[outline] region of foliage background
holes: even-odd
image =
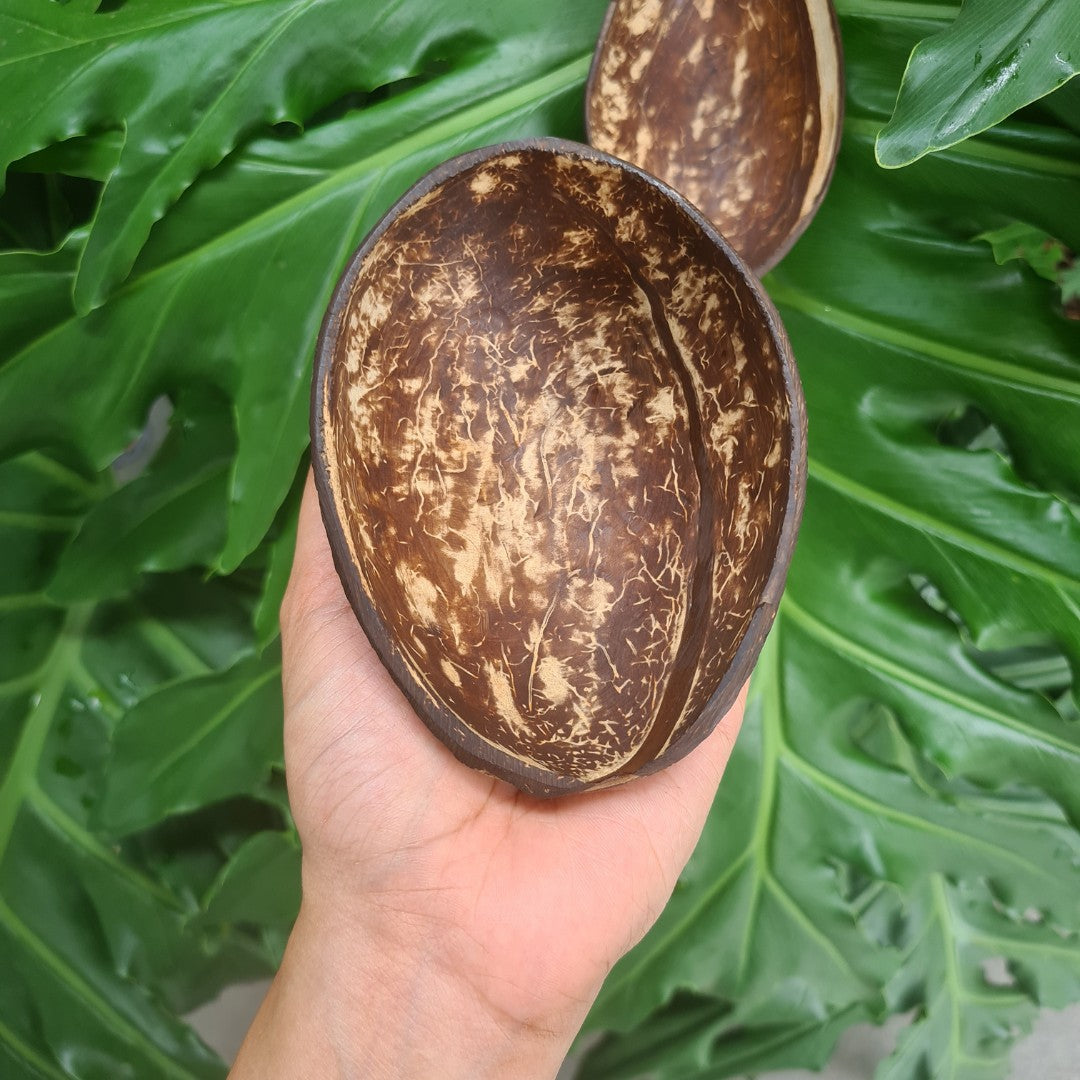
[[[0,1071],[11,1077],[216,1077],[224,1067],[176,1017],[229,982],[273,969],[298,901],[298,855],[282,783],[276,611],[288,568],[305,447],[309,365],[317,325],[342,262],[391,201],[427,169],[455,153],[506,138],[545,133],[581,138],[581,95],[603,1],[400,0],[4,0],[0,18],[0,160],[7,173],[0,222]],[[748,721],[702,842],[658,927],[613,973],[587,1027],[610,1031],[584,1062],[586,1077],[719,1077],[824,1059],[845,1025],[913,1008],[916,1018],[878,1074],[885,1080],[1003,1077],[1009,1045],[1039,1007],[1080,999],[1080,722],[1073,676],[1080,657],[1080,325],[1067,318],[1078,283],[1068,254],[1080,245],[1080,15],[1069,0],[967,0],[963,8],[904,0],[842,0],[848,89],[844,145],[831,192],[813,226],[766,283],[786,320],[806,385],[812,437],[807,516],[787,595],[755,680]],[[135,477],[124,454],[161,398],[169,432]],[[1009,985],[989,982],[984,965],[1005,958]]]

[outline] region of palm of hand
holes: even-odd
[[[497,1012],[524,1023],[557,1010],[584,1011],[612,964],[642,935],[660,912],[699,835],[741,717],[741,703],[697,751],[662,772],[618,788],[548,801],[538,800],[460,764],[425,728],[381,665],[350,608],[335,571],[310,481],[301,514],[294,568],[282,614],[286,716],[286,757],[291,803],[304,846],[306,875],[330,880],[338,893],[363,902],[399,935],[425,942],[432,958]]]

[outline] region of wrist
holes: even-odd
[[[443,921],[429,912],[404,910],[402,904],[380,904],[316,886],[306,877],[304,902],[278,975],[233,1073],[235,1079],[309,1076],[387,1080],[409,1078],[533,1080],[554,1078],[590,1002],[528,1003],[517,993],[510,1009],[475,976],[476,964],[462,962],[463,949],[483,954],[485,943],[461,941],[451,919]],[[271,1051],[256,1062],[252,1054],[259,1045]],[[526,985],[529,972],[518,973]],[[241,1067],[250,1062],[250,1074]]]

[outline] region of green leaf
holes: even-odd
[[[169,435],[147,469],[130,482],[94,506],[63,555],[47,592],[51,598],[61,603],[118,596],[134,587],[142,573],[178,570],[212,563],[224,540],[228,472],[236,451],[230,412],[226,402],[216,394],[184,389],[171,416]]]
[[[62,139],[110,128],[122,131],[123,145],[115,170],[109,176],[80,267],[74,298],[81,312],[100,305],[129,272],[152,227],[200,173],[218,164],[246,136],[270,122],[303,125],[316,111],[347,91],[372,91],[386,84],[429,75],[448,57],[490,54],[496,41],[506,44],[506,19],[487,13],[481,21],[466,3],[441,4],[436,19],[400,3],[359,5],[353,0],[260,0],[245,4],[208,0],[194,7],[182,0],[132,0],[107,13],[17,0],[0,17],[7,25],[5,66],[0,72],[0,94],[8,104],[0,124],[0,168]]]
[[[309,359],[330,288],[350,249],[413,179],[454,152],[530,133],[581,137],[581,92],[604,2],[494,5],[363,5],[339,39],[361,49],[357,70],[343,71],[338,53],[308,81],[312,50],[345,8],[272,0],[178,8],[134,0],[106,12],[76,0],[43,10],[0,44],[1,78],[56,66],[39,109],[8,110],[0,147],[31,174],[62,173],[105,185],[97,218],[48,252],[0,252],[0,762],[0,898],[15,918],[0,926],[0,962],[20,976],[0,983],[0,1053],[15,1075],[211,1075],[219,1067],[172,1015],[277,955],[296,901],[295,850],[282,804],[274,616],[287,573],[298,469],[306,444]],[[1073,672],[1080,670],[1080,329],[1023,265],[997,262],[982,236],[1021,222],[1080,250],[1080,148],[1066,85],[1016,119],[886,174],[873,157],[913,47],[955,9],[907,0],[845,0],[841,7],[848,85],[846,134],[831,193],[812,226],[770,279],[805,379],[811,434],[806,518],[787,594],[756,679],[746,725],[699,848],[654,932],[614,970],[589,1024],[609,1032],[587,1066],[595,1076],[717,1077],[822,1060],[847,1024],[915,1007],[915,1021],[886,1068],[889,1080],[1004,1076],[1007,1045],[1038,1005],[1075,999],[1080,850],[1080,732]],[[117,489],[110,471],[162,393],[179,404],[170,440],[139,478]],[[6,222],[32,213],[28,238],[56,240],[43,185],[16,189]],[[126,26],[116,50],[132,82],[110,81],[109,34]],[[987,987],[983,964],[1001,957],[1015,985]],[[1007,83],[986,106],[1002,115],[1016,107]],[[70,298],[75,273],[81,302],[107,301],[83,317]],[[942,115],[954,107],[959,78],[940,91]],[[170,572],[190,563],[230,577]],[[969,0],[954,33],[981,7]],[[242,29],[221,46],[223,25]]]
[[[1029,1032],[1038,1004],[1058,1008],[1080,998],[1080,942],[1075,931],[1057,930],[1005,910],[984,885],[973,883],[952,884],[943,874],[935,874],[896,916],[903,920],[908,941],[903,964],[887,990],[899,1008],[918,1007],[915,1023],[902,1036],[893,1055],[875,1073],[877,1080],[900,1080],[929,1071],[952,1080],[995,1080],[1003,1074],[1010,1044],[1019,1032]],[[999,962],[1008,956],[1008,969]]]
[[[871,1019],[865,1007],[857,1005],[829,1016],[803,1022],[764,1024],[758,1027],[744,1027],[739,1023],[731,1006],[708,998],[681,995],[630,1035],[603,1040],[586,1054],[574,1080],[636,1080],[671,1075],[687,1080],[749,1074],[753,1076],[791,1067],[821,1069],[827,1062],[838,1038],[848,1026]]]
[[[1026,263],[1041,277],[1058,285],[1061,291],[1063,304],[1067,304],[1080,294],[1080,272],[1073,254],[1065,245],[1040,229],[1018,222],[981,235],[977,238],[990,243],[996,261],[1000,264],[1016,259]]]
[[[50,144],[20,160],[13,165],[12,172],[17,170],[44,174],[59,173],[67,176],[89,179],[105,183],[116,169],[124,142],[122,134],[116,131],[106,131],[87,136],[74,136],[66,139],[62,142]]]
[[[322,313],[343,261],[390,203],[426,170],[455,153],[517,135],[579,132],[582,87],[604,6],[602,2],[499,6],[490,11],[456,0],[433,19],[429,6],[397,4],[382,17],[367,20],[348,3],[350,30],[342,40],[364,33],[363,54],[379,71],[368,80],[378,84],[416,72],[425,54],[447,58],[440,73],[299,137],[262,138],[225,162],[173,209],[144,252],[135,273],[109,303],[87,317],[59,318],[49,330],[0,361],[0,458],[21,446],[63,441],[103,470],[135,437],[153,398],[193,382],[214,386],[231,398],[239,446],[230,477],[227,538],[215,564],[228,572],[259,544],[287,492],[306,444],[310,361]],[[201,18],[185,4],[185,21],[170,21],[218,52],[227,12]],[[210,5],[264,24],[268,2]],[[79,100],[70,89],[51,106],[81,116],[94,99]],[[146,75],[175,66],[156,60],[161,43],[155,30],[145,55]],[[133,1],[114,14],[149,19],[156,8]],[[107,66],[134,49],[142,38],[133,31],[124,48],[107,53]],[[296,23],[288,36],[293,52],[311,47]],[[138,116],[148,125],[155,114],[139,106]],[[152,120],[164,128],[168,112]],[[124,235],[111,225],[102,235]],[[65,64],[76,54],[58,52]],[[62,20],[65,7],[48,16]],[[123,85],[139,83],[127,73]],[[186,58],[175,71],[187,73]]]
[[[709,825],[662,916],[644,943],[613,969],[587,1025],[629,1030],[676,990],[687,989],[738,1005],[731,1025],[804,1025],[873,996],[874,976],[860,971],[850,958],[862,950],[863,940],[841,895],[821,896],[820,870],[807,874],[807,862],[777,828],[777,816],[787,789],[779,787],[780,735],[776,703],[767,698],[773,687],[759,678],[745,727],[710,819],[727,826]],[[814,974],[812,980],[790,962],[796,954]],[[776,659],[774,646],[765,661]]]
[[[1072,265],[1061,271],[1060,280],[1063,301],[1067,304],[1073,303],[1074,311],[1071,317],[1076,318],[1075,303],[1080,297],[1080,267],[1074,261]]]
[[[147,696],[125,715],[113,732],[113,752],[96,823],[113,834],[148,828],[168,816],[183,813],[235,795],[257,793],[271,766],[282,761],[280,659],[272,653],[247,659],[226,670],[184,680]]]
[[[280,608],[290,576],[296,542],[300,502],[307,474],[306,460],[299,472],[293,489],[280,511],[275,527],[267,541],[268,558],[263,587],[254,615],[254,623],[257,641],[260,647],[269,644],[278,633]]]
[[[1069,129],[1075,133],[1080,134],[1080,80],[1070,80],[1040,102],[1038,108],[1050,118],[1051,122],[1055,122]],[[1035,120],[1039,118],[1036,112]]]
[[[998,265],[1014,259],[1024,260],[1041,278],[1056,282],[1059,276],[1059,265],[1066,259],[1066,250],[1063,244],[1041,230],[1017,222],[999,229],[982,234],[977,238],[990,244]]]
[[[100,489],[66,464],[34,452],[0,465],[0,713],[0,970],[0,1056],[6,1077],[99,1076],[103,1060],[116,1063],[110,1075],[187,1078],[220,1076],[221,1065],[164,1004],[215,991],[223,978],[222,957],[229,971],[252,970],[226,935],[215,943],[187,931],[185,903],[140,862],[125,857],[93,830],[89,821],[107,759],[109,733],[122,712],[158,686],[234,656],[245,646],[247,609],[224,589],[192,611],[189,583],[165,584],[117,604],[56,608],[43,593],[57,555]]]
[[[931,990],[938,985],[909,941],[920,933],[961,935],[961,925],[928,926],[935,909],[924,905],[906,937],[867,907],[885,889],[913,908],[942,880],[963,891],[990,881],[997,902],[1011,910],[1037,910],[1048,926],[1074,927],[1080,914],[1080,728],[1041,693],[1004,681],[986,658],[998,649],[1052,649],[1080,670],[1080,518],[1071,496],[1080,491],[1080,328],[1063,320],[1041,283],[994,262],[989,246],[970,239],[1037,203],[1050,224],[1074,224],[1080,189],[1075,140],[1016,125],[954,147],[899,173],[877,170],[872,148],[884,96],[871,75],[905,53],[901,22],[861,18],[844,22],[851,87],[845,143],[830,194],[813,226],[766,283],[784,317],[804,380],[811,428],[807,509],[784,601],[755,678],[747,719],[701,843],[656,928],[612,971],[588,1025],[613,1030],[585,1075],[730,1077],[752,1069],[784,1033],[839,1032],[845,1016],[905,1010],[920,999],[897,988],[921,977]],[[993,1005],[1009,1023],[983,1047],[983,1001],[961,994],[954,1006],[981,1075],[1005,1076],[1007,1046],[1043,997],[1037,986],[1021,983]],[[919,1025],[889,1080],[948,1074],[949,1047]],[[1042,979],[1070,988],[1075,960],[1071,938],[1043,964]],[[971,950],[956,958],[957,977],[970,988],[982,980],[981,956]],[[666,1058],[656,1047],[683,1018],[688,1046]],[[999,926],[1000,955],[1018,964],[1025,950]],[[956,416],[983,417],[984,429],[957,439]],[[696,1020],[676,1003],[705,998],[716,1006]]]
[[[1080,14],[1070,0],[965,0],[953,24],[920,42],[912,53],[900,90],[893,116],[878,138],[876,152],[878,163],[889,168],[906,165],[931,152],[947,148],[1002,121],[1012,113],[1060,87],[1080,72]]]
[[[131,1],[107,12],[15,0],[0,17],[6,28],[6,63],[0,73],[0,92],[7,104],[0,127],[1,167],[64,138],[110,128],[123,131],[123,150],[106,186],[82,260],[74,292],[81,311],[98,306],[128,273],[153,225],[201,172],[221,161],[243,137],[265,123],[302,124],[318,109],[346,91],[371,91],[386,83],[422,75],[449,51],[478,50],[488,41],[463,13],[466,5],[442,6],[438,19],[421,22],[400,17],[400,3],[359,6],[352,0],[261,0],[245,4],[208,0],[194,7],[182,0]]]
[[[228,584],[147,573],[196,561],[232,569],[260,545],[291,485],[306,443],[309,362],[325,301],[345,257],[386,206],[426,169],[455,152],[511,135],[580,132],[581,87],[604,5],[567,3],[541,11],[510,6],[483,13],[462,2],[439,13],[403,4],[387,19],[350,16],[384,82],[419,75],[371,98],[350,99],[303,134],[277,132],[257,138],[203,178],[155,229],[130,280],[102,307],[84,318],[73,313],[71,277],[135,235],[134,228],[103,229],[99,213],[97,255],[79,231],[52,254],[0,254],[0,293],[6,330],[0,352],[0,460],[30,446],[57,447],[103,474],[139,433],[150,403],[165,392],[179,405],[170,440],[143,474],[125,488],[85,481],[39,453],[33,460],[74,484],[78,504],[19,504],[11,468],[0,477],[24,546],[2,537],[12,587],[0,610],[10,647],[0,650],[0,682],[11,695],[0,715],[0,762],[12,751],[23,765],[5,781],[2,809],[20,823],[34,821],[31,772],[115,869],[106,869],[145,900],[110,893],[107,912],[91,916],[77,850],[33,836],[9,847],[0,866],[3,896],[16,896],[33,933],[129,1020],[130,1032],[89,992],[73,1006],[47,965],[3,987],[3,1053],[20,1061],[17,1075],[81,1070],[91,1058],[111,1075],[217,1075],[220,1067],[174,1017],[231,978],[249,977],[279,953],[296,886],[280,891],[277,910],[241,911],[240,893],[261,867],[285,884],[296,863],[250,835],[281,830],[280,703],[273,651],[254,659],[247,569]],[[132,145],[108,132],[48,145],[20,167],[106,179]],[[258,622],[261,643],[270,637],[286,572],[294,517],[288,505],[272,545]],[[66,611],[43,598],[128,591],[114,601],[72,608],[90,620],[65,651],[55,645]],[[48,93],[47,109],[71,113],[52,137],[66,139],[106,97]],[[171,53],[164,64],[157,34],[148,34],[146,56],[130,69],[167,83],[191,58]],[[54,670],[63,710],[36,723],[33,703]],[[219,5],[185,11],[216,52]],[[154,16],[150,6],[132,2],[101,18]],[[227,403],[238,440],[231,456],[223,418],[215,394]],[[46,12],[42,18],[90,17],[82,5]],[[152,792],[139,773],[169,760]],[[130,833],[118,843],[99,832],[101,819]],[[159,139],[158,121],[145,115],[123,118],[128,135],[141,118]],[[42,756],[58,731],[77,746]],[[53,875],[48,888],[28,868],[38,860]],[[225,506],[225,533],[207,541]],[[50,902],[49,887],[71,899],[66,906]],[[99,946],[98,923],[108,927],[110,947]],[[138,52],[141,35],[132,32],[123,48]],[[219,487],[220,462],[228,462],[226,487]],[[32,949],[19,964],[42,963]],[[290,47],[312,48],[301,34]]]
[[[243,844],[223,869],[204,899],[199,919],[208,923],[247,923],[287,933],[296,917],[300,902],[300,847],[294,832],[267,832],[257,833]]]
[[[4,312],[4,349],[15,351],[51,329],[56,323],[61,322],[71,313],[70,292],[83,237],[73,233],[56,251],[48,253],[24,250],[0,252],[0,307]]]

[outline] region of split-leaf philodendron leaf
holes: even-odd
[[[909,164],[929,152],[949,147],[996,124],[1020,108],[1052,92],[1080,73],[1080,12],[1074,4],[1045,0],[965,0],[951,25],[920,42],[911,55],[901,86],[895,112],[878,137],[877,160],[889,168]]]
[[[464,149],[538,133],[581,138],[582,91],[605,0],[501,3],[254,0],[246,4],[11,0],[0,15],[0,157],[7,169],[0,228],[0,1076],[17,1078],[220,1077],[224,1067],[176,1017],[229,982],[272,969],[298,902],[298,851],[283,795],[275,618],[294,542],[314,335],[341,264],[386,207],[425,170]],[[1031,238],[1080,251],[1080,142],[1068,97],[1065,68],[1039,66],[1077,32],[1072,0],[1019,3],[989,26],[987,0],[957,9],[913,0],[844,0],[840,7],[848,80],[846,134],[832,189],[815,223],[766,283],[786,322],[805,382],[811,431],[807,511],[787,594],[756,676],[746,724],[702,841],[656,929],[613,971],[587,1027],[607,1032],[583,1063],[585,1077],[721,1077],[824,1061],[848,1024],[915,1009],[881,1080],[1005,1078],[1010,1042],[1038,1009],[1080,999],[1080,719],[1072,676],[1080,661],[1080,333]],[[973,33],[984,52],[1020,33],[1015,76],[991,87],[970,75]],[[130,451],[152,405],[165,397],[172,411]],[[901,144],[914,166],[885,171],[874,160]],[[150,459],[133,478],[112,463],[142,453]],[[1007,978],[987,979],[987,964],[1004,962]]]

